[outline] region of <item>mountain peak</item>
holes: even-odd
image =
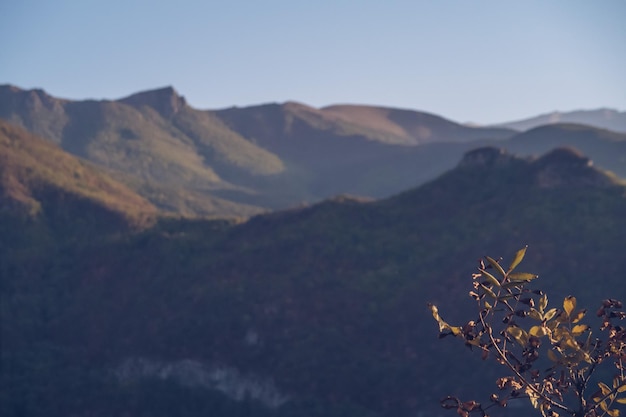
[[[561,147],[553,150],[533,162],[536,184],[543,188],[592,186],[597,187],[604,187],[612,185],[615,183],[614,179],[605,172],[594,167],[592,160],[576,149],[567,147]]]
[[[118,101],[136,107],[146,106],[151,107],[157,111],[162,115],[166,117],[170,117],[186,106],[186,101],[184,97],[178,94],[176,90],[171,86],[167,86],[162,88],[137,93],[122,99]]]
[[[490,167],[507,164],[516,158],[516,157],[506,152],[506,149],[490,146],[486,146],[466,152],[463,157],[458,166],[461,167]]]
[[[47,92],[42,89],[38,88],[26,90],[10,84],[6,84],[4,85],[0,85],[0,96],[4,100],[11,101],[15,104],[21,105],[31,110],[37,110],[42,107],[51,108],[59,105],[63,100],[52,97]]]
[[[578,110],[566,112],[556,111],[525,119],[498,124],[501,126],[510,128],[521,131],[526,131],[540,126],[559,123],[567,123],[582,124],[610,130],[618,132],[626,132],[626,112],[604,107],[591,110]]]
[[[514,169],[526,178],[531,178],[531,183],[541,188],[574,187],[607,187],[615,184],[616,180],[610,173],[594,167],[591,159],[575,148],[567,147],[558,147],[538,158],[525,158],[514,155],[501,148],[493,147],[483,147],[466,152],[456,168],[467,168],[486,172],[495,168],[508,170]]]
[[[7,91],[13,93],[18,93],[23,91],[23,89],[11,84],[3,84],[1,85],[0,86],[0,91]]]
[[[577,149],[569,147],[558,147],[541,157],[537,162],[544,165],[549,164],[573,167],[577,167],[592,166],[593,164],[591,160]]]

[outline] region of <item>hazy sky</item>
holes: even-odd
[[[485,123],[508,121],[551,111],[608,107],[626,110],[626,0],[462,0],[400,1],[252,0],[248,1],[18,0],[0,1],[0,83],[10,83],[22,88],[42,88],[52,95],[72,99],[116,99],[138,91],[171,85],[195,108],[210,109],[294,100],[317,107],[338,103],[376,104],[432,112],[457,121]]]

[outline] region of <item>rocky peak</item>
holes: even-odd
[[[579,151],[572,148],[563,147],[555,149],[533,162],[535,180],[538,185],[543,188],[553,188],[561,186],[590,186],[603,187],[612,185],[614,183],[613,179],[604,172],[593,167],[593,162],[586,156]]]
[[[21,108],[27,111],[34,112],[40,111],[44,109],[51,110],[58,110],[61,106],[63,100],[57,99],[49,95],[43,89],[38,89],[24,90],[12,85],[0,85],[0,97],[5,104],[12,108]]]
[[[27,129],[36,134],[57,143],[61,142],[62,133],[68,120],[65,110],[65,105],[68,100],[54,98],[41,89],[24,90],[12,85],[0,85],[0,118]]]
[[[569,147],[559,147],[547,153],[535,162],[539,165],[552,165],[566,167],[573,169],[584,167],[591,167],[593,164],[590,159],[577,149]]]
[[[458,166],[461,167],[490,167],[504,165],[516,158],[513,155],[509,154],[502,148],[493,147],[487,146],[489,147],[483,147],[466,152],[463,157]]]
[[[493,147],[482,147],[466,153],[457,167],[474,169],[479,168],[509,168],[521,169],[520,174],[529,179],[534,184],[542,188],[573,187],[607,187],[615,184],[616,180],[608,173],[593,166],[592,160],[576,149],[567,147],[559,147],[538,158],[524,158],[507,153],[504,149]]]
[[[163,116],[167,117],[171,117],[179,111],[186,105],[186,101],[184,97],[179,95],[173,87],[169,86],[163,88],[137,93],[125,98],[121,99],[120,102],[136,107],[148,106],[154,109]]]

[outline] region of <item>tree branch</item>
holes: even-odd
[[[561,410],[575,416],[575,412],[566,406],[557,402],[544,394],[527,381],[521,373],[511,364],[494,339],[492,330],[490,326],[486,324],[481,315],[481,322],[483,326],[487,331],[488,336],[498,354],[508,368],[517,376],[524,386],[528,387],[532,391],[538,396],[553,407]]]

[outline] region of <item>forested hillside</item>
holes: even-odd
[[[472,305],[465,291],[477,258],[485,254],[508,257],[523,244],[530,245],[523,269],[540,274],[541,287],[557,298],[575,292],[581,305],[593,309],[602,297],[625,298],[623,282],[626,262],[621,252],[626,221],[626,189],[619,179],[592,166],[584,155],[569,149],[556,150],[536,159],[520,159],[494,147],[468,152],[455,169],[422,186],[384,200],[366,202],[342,196],[313,206],[257,216],[245,222],[163,219],[149,228],[122,231],[102,229],[97,238],[76,237],[68,226],[73,219],[38,217],[16,219],[2,210],[2,336],[2,415],[185,415],[216,414],[258,416],[326,415],[349,416],[397,416],[438,413],[440,397],[450,394],[471,394],[494,381],[491,367],[476,375],[470,360],[451,368],[447,358],[459,354],[458,346],[440,341],[425,303],[435,302],[448,312],[450,322],[462,318]]]

